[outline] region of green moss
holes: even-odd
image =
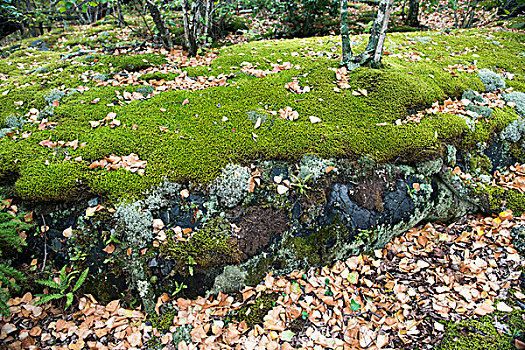
[[[506,203],[506,208],[512,210],[513,214],[514,215],[518,216],[524,213],[525,211],[525,194],[518,192],[520,191],[514,190],[509,190],[508,192],[507,190]]]
[[[484,197],[488,204],[488,208],[493,212],[497,212],[501,209],[503,205],[503,201],[505,200],[505,189],[501,187],[497,186],[492,186],[484,185],[480,184],[480,186],[474,188],[474,192],[476,195]]]
[[[493,313],[478,319],[473,319],[456,322],[451,321],[446,323],[446,331],[438,350],[512,350],[516,348],[513,345],[513,335],[517,335],[521,334],[525,331],[524,310],[518,309],[510,313],[497,311]],[[506,332],[496,329],[496,323],[507,327],[508,331]],[[510,298],[503,301],[508,305],[515,305]]]
[[[269,257],[264,258],[260,258],[257,262],[253,267],[247,269],[247,272],[245,280],[246,285],[255,286],[259,284],[265,277],[268,273],[268,271],[272,271],[273,259]]]
[[[511,209],[514,215],[519,216],[525,212],[525,194],[513,189],[509,189],[507,190],[499,186],[494,186],[479,184],[474,189],[474,193],[484,199],[488,205],[488,207],[492,212],[496,213],[504,209]]]
[[[245,305],[238,310],[236,312],[232,317],[234,321],[240,322],[245,321],[248,327],[252,327],[255,325],[262,325],[264,322],[264,318],[268,313],[276,304],[275,304],[278,298],[277,294],[271,293],[273,294],[263,294],[256,299],[255,300],[254,304],[249,305]]]
[[[77,163],[72,163],[66,161],[62,162],[54,162],[47,165],[35,163],[32,166],[21,169],[21,177],[15,184],[15,188],[18,195],[24,199],[33,199],[45,201],[59,200],[68,201],[73,201],[77,199],[82,192],[83,174],[82,170],[86,170],[88,168]]]
[[[149,320],[151,323],[153,327],[162,332],[165,332],[169,330],[169,329],[173,324],[173,320],[177,315],[177,311],[171,311],[165,313],[161,315],[152,315]]]
[[[328,252],[331,250],[327,247],[339,237],[348,237],[349,233],[347,228],[336,220],[334,224],[321,228],[319,231],[304,237],[290,237],[285,244],[290,246],[291,250],[295,253],[297,259],[305,259],[311,267],[329,263],[332,258]]]
[[[235,239],[231,237],[231,227],[227,220],[218,217],[207,223],[202,229],[196,232],[189,238],[185,241],[179,241],[174,237],[170,235],[168,245],[163,248],[163,254],[168,258],[174,260],[177,271],[184,275],[192,274],[194,270],[206,269],[211,267],[239,263],[241,252]]]
[[[334,37],[254,42],[220,49],[217,59],[209,66],[183,68],[190,76],[238,73],[236,77],[229,80],[230,86],[212,88],[198,91],[166,91],[147,100],[118,105],[115,91],[134,91],[134,86],[94,88],[94,81],[84,82],[80,74],[88,70],[104,74],[125,70],[133,70],[165,64],[165,58],[157,55],[100,56],[98,62],[76,58],[74,64],[67,60],[47,65],[49,72],[45,75],[26,74],[26,69],[11,69],[8,85],[0,93],[0,123],[11,114],[23,115],[31,108],[43,109],[46,104],[42,97],[52,88],[89,85],[91,90],[62,99],[50,121],[58,123],[53,130],[38,131],[36,125],[25,125],[23,131],[33,131],[31,138],[15,140],[0,139],[0,181],[12,183],[18,181],[24,196],[31,197],[27,184],[35,185],[36,198],[60,200],[82,188],[83,192],[117,198],[124,196],[137,196],[163,181],[207,183],[216,178],[227,163],[245,164],[258,159],[300,160],[305,154],[315,153],[323,158],[340,157],[356,159],[366,155],[380,162],[393,160],[408,162],[434,159],[441,154],[445,144],[452,144],[460,150],[474,148],[480,142],[487,142],[517,116],[511,108],[495,109],[490,117],[479,120],[474,131],[469,130],[463,119],[453,115],[443,114],[424,117],[419,124],[395,125],[396,120],[406,118],[407,114],[448,98],[459,98],[464,90],[478,90],[482,85],[477,74],[459,73],[460,77],[453,77],[442,68],[450,64],[470,64],[471,56],[450,56],[450,48],[478,47],[478,68],[499,67],[516,74],[516,79],[507,82],[510,87],[525,89],[524,68],[515,52],[522,50],[523,34],[493,32],[494,39],[487,40],[487,30],[458,31],[455,36],[443,36],[430,32],[426,33],[436,45],[419,42],[406,46],[407,39],[414,38],[419,34],[389,34],[389,51],[393,53],[418,51],[426,56],[419,62],[408,62],[399,57],[384,56],[384,69],[374,70],[364,68],[354,71],[349,78],[351,89],[335,92],[335,73],[328,68],[338,67],[339,62],[317,53],[332,52]],[[59,173],[57,168],[70,166],[65,162],[49,167],[34,165],[44,163],[51,153],[37,144],[50,137],[54,140],[89,142],[87,146],[71,152],[71,156],[83,156],[82,168],[64,182],[73,188],[58,191],[47,183]],[[125,155],[135,153],[148,162],[144,176],[122,171],[87,170],[85,166],[112,154]],[[271,116],[257,132],[257,143],[252,139],[253,125],[246,112],[259,110],[265,106],[275,111],[288,106],[299,112],[299,120],[292,122]],[[272,69],[269,62],[289,61],[302,68],[287,70],[260,79],[239,72],[242,61],[258,64],[261,69]],[[122,125],[116,128],[90,128],[89,121],[103,119],[110,112],[115,112]],[[299,97],[285,89],[284,85],[298,75],[302,86],[312,86],[312,91]],[[12,58],[13,63],[48,62],[53,55],[31,58],[23,50]],[[147,81],[151,79],[173,79],[172,75],[152,73],[141,77]],[[353,96],[352,91],[358,88],[366,89],[369,96]],[[323,123],[313,124],[307,119],[311,115],[320,117]],[[493,40],[504,42],[504,49],[494,50]],[[355,48],[356,52],[363,49],[366,39],[365,35],[357,38],[363,42]],[[36,84],[20,88],[14,86],[15,81]],[[74,178],[82,180],[81,184],[67,180]],[[24,101],[22,106],[13,105],[15,101]],[[169,132],[162,132],[158,127],[167,127]],[[96,104],[87,103],[98,98],[100,102]],[[72,170],[65,169],[61,172],[68,175]],[[314,57],[303,55],[314,51]],[[181,105],[186,98],[191,103]]]
[[[103,64],[111,65],[114,71],[119,71],[123,70],[132,71],[137,71],[151,67],[161,65],[166,63],[165,57],[160,55],[154,54],[141,54],[137,55],[108,56],[104,56],[100,59],[100,63]]]
[[[492,167],[492,163],[490,159],[486,155],[482,154],[483,155],[477,155],[473,156],[470,160],[470,170],[478,172],[487,174],[491,171]]]
[[[502,335],[499,334],[492,324],[490,320],[487,321],[469,320],[468,321],[454,322],[447,323],[447,332],[439,348],[441,350],[510,350],[514,349],[511,342],[511,337]]]

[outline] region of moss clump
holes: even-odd
[[[15,189],[17,193],[21,198],[45,201],[51,201],[59,199],[66,201],[73,201],[78,200],[82,193],[83,175],[82,171],[85,166],[75,163],[65,161],[53,162],[48,165],[43,164],[39,164],[35,161],[32,165],[21,170],[21,176],[15,184]]]
[[[177,311],[171,311],[158,315],[153,315],[149,320],[149,321],[153,327],[162,332],[168,331],[169,329],[173,324],[173,320],[177,315]]]
[[[480,184],[480,186],[474,188],[474,193],[480,197],[484,198],[487,204],[490,211],[495,212],[499,211],[502,208],[505,197],[505,189],[501,187],[497,186],[489,186]]]
[[[107,56],[102,57],[99,61],[103,64],[111,65],[114,71],[119,71],[123,70],[130,71],[137,71],[151,67],[165,64],[166,60],[164,56],[153,54],[142,54],[138,55]]]
[[[273,259],[269,257],[264,258],[260,258],[255,265],[247,269],[247,273],[245,279],[245,284],[251,286],[255,286],[259,284],[265,277],[268,272],[272,270],[273,266]]]
[[[185,275],[192,274],[194,270],[206,269],[211,267],[238,263],[240,260],[241,252],[237,242],[231,235],[232,228],[227,220],[220,217],[218,217],[207,223],[202,229],[196,232],[189,238],[185,241],[179,241],[173,237],[169,237],[169,244],[163,248],[163,254],[168,258],[174,260],[176,269],[181,274]]]
[[[344,157],[354,159],[367,155],[378,161],[412,162],[432,159],[441,154],[444,144],[452,144],[460,150],[474,148],[479,142],[487,142],[517,116],[513,108],[495,109],[490,117],[478,121],[472,131],[458,116],[443,114],[424,117],[419,124],[395,125],[398,119],[404,120],[409,112],[423,110],[434,102],[460,97],[464,90],[479,89],[481,82],[478,76],[460,72],[460,79],[441,69],[448,64],[468,64],[451,55],[448,48],[477,46],[478,67],[497,67],[516,74],[516,78],[505,83],[510,87],[525,90],[524,68],[516,52],[522,52],[523,33],[491,32],[495,39],[505,42],[505,49],[495,52],[492,40],[484,42],[485,30],[469,30],[455,36],[443,36],[438,33],[424,33],[433,40],[416,41],[417,34],[389,34],[390,55],[383,57],[384,68],[379,70],[360,68],[348,75],[351,89],[335,92],[335,73],[329,70],[340,63],[331,56],[336,38],[264,41],[226,47],[218,51],[218,57],[208,66],[180,67],[189,76],[236,75],[228,80],[229,85],[197,91],[164,91],[148,99],[119,105],[115,91],[134,91],[136,86],[98,86],[92,78],[95,72],[107,75],[124,70],[135,70],[165,63],[164,57],[152,55],[97,56],[91,62],[77,57],[47,65],[49,73],[27,74],[34,67],[68,52],[43,53],[41,58],[29,57],[24,49],[11,56],[12,66],[0,62],[0,71],[4,69],[11,76],[0,93],[0,122],[12,114],[25,115],[32,107],[42,111],[48,103],[43,97],[54,87],[63,91],[81,85],[90,87],[89,91],[62,98],[59,106],[47,111],[49,121],[57,123],[52,130],[38,130],[36,125],[25,125],[22,130],[33,132],[30,138],[13,140],[6,137],[0,139],[0,181],[31,184],[37,197],[32,198],[27,187],[19,186],[30,199],[62,200],[79,189],[87,193],[112,197],[138,196],[166,179],[173,182],[211,183],[228,163],[245,164],[258,160],[298,161],[306,154],[316,153],[323,159]],[[56,192],[47,179],[53,177],[57,167],[71,167],[65,162],[50,167],[40,166],[37,171],[26,170],[45,163],[52,152],[40,146],[38,142],[50,138],[54,140],[88,142],[87,146],[70,152],[71,158],[82,156],[82,166],[75,175],[82,183],[65,181],[74,188]],[[122,156],[135,153],[148,162],[144,176],[123,171],[88,170],[87,165],[112,154]],[[262,127],[256,130],[246,114],[266,107],[274,112],[289,105],[300,114],[297,121],[284,120],[270,114]],[[259,78],[238,72],[244,60],[264,69],[271,69],[271,63],[290,62],[295,68]],[[89,121],[99,120],[114,111],[123,125],[113,129],[104,127],[91,129]],[[283,86],[297,76],[302,86],[309,86],[313,89],[299,99]],[[416,49],[426,56],[419,62],[409,62],[398,56]],[[366,89],[369,96],[353,96],[351,90]],[[321,117],[323,123],[313,124],[307,119],[310,115]],[[149,77],[164,78],[181,73],[174,71],[166,75],[154,73]],[[361,52],[366,42],[364,37],[355,49]],[[88,80],[84,81],[81,74],[87,71]],[[414,43],[408,46],[403,43],[412,39]],[[446,40],[448,45],[433,45]],[[168,127],[165,133],[158,127]],[[88,103],[99,98],[99,103]],[[182,105],[186,98],[191,103]]]
[[[263,294],[256,299],[255,300],[254,304],[249,305],[245,305],[238,310],[236,312],[233,317],[233,320],[240,322],[245,321],[248,327],[252,327],[255,325],[262,325],[264,322],[264,318],[268,313],[276,304],[278,298],[277,294],[271,293],[273,294]]]
[[[492,167],[492,163],[490,159],[486,155],[482,154],[483,155],[477,155],[473,156],[470,160],[470,170],[473,171],[480,173],[488,173],[491,171]]]
[[[497,311],[481,318],[477,319],[466,320],[458,322],[447,322],[446,327],[446,332],[438,349],[439,350],[511,350],[515,349],[512,337],[522,335],[525,330],[524,310],[515,310],[509,313]],[[511,299],[503,301],[509,305],[515,306]],[[499,324],[500,331],[495,327]],[[501,330],[502,326],[505,330]]]
[[[525,212],[525,194],[513,189],[506,190],[502,187],[479,184],[474,188],[474,192],[478,197],[483,198],[488,208],[491,212],[496,213],[503,209],[510,209],[513,213],[513,214],[518,216]]]
[[[518,216],[524,213],[525,211],[525,194],[518,192],[520,191],[514,190],[509,190],[508,192],[507,190],[506,203],[506,207],[512,211],[514,215]]]
[[[330,247],[337,239],[337,237],[349,237],[348,229],[343,225],[337,222],[333,224],[322,228],[317,232],[304,237],[291,237],[287,243],[295,254],[298,259],[305,259],[309,264],[314,266],[328,263],[331,258],[328,253]]]
[[[501,336],[491,323],[491,321],[483,319],[484,320],[471,320],[459,322],[452,322],[447,325],[447,332],[438,350],[508,350],[514,349],[511,342],[511,337],[502,335]]]

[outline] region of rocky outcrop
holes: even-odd
[[[321,159],[315,155],[307,155],[298,163],[267,161],[247,167],[230,164],[216,181],[206,187],[167,183],[153,190],[143,200],[119,204],[113,213],[106,211],[100,199],[90,201],[88,216],[81,205],[77,210],[69,208],[53,214],[41,215],[50,227],[47,239],[51,260],[63,265],[74,263],[91,267],[91,271],[98,271],[86,285],[102,298],[110,299],[127,290],[135,290],[143,300],[154,300],[158,293],[188,287],[182,291],[188,296],[207,293],[236,291],[246,284],[256,284],[271,270],[278,274],[317,265],[325,265],[354,254],[382,247],[394,237],[423,221],[446,221],[479,211],[489,212],[501,209],[506,203],[501,200],[495,208],[493,198],[489,204],[488,195],[474,189],[457,176],[454,167],[474,172],[514,163],[505,143],[497,142],[478,155],[457,151],[450,145],[444,155],[433,160],[415,164],[378,163],[366,157],[353,161],[346,159]],[[32,249],[42,246],[41,236],[29,240]],[[70,226],[73,232],[65,238],[61,232]],[[44,208],[37,209],[44,214]]]

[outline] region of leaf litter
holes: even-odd
[[[431,223],[414,228],[395,238],[382,249],[337,262],[331,267],[313,268],[307,271],[295,271],[286,276],[274,276],[271,271],[259,285],[245,288],[240,294],[240,299],[223,293],[207,298],[169,300],[165,295],[158,298],[157,307],[170,303],[176,313],[169,331],[163,332],[146,325],[144,315],[141,311],[122,309],[116,300],[106,306],[98,304],[92,296],[82,297],[76,313],[65,315],[47,304],[38,309],[33,305],[36,299],[29,295],[9,300],[14,315],[2,321],[0,339],[6,343],[24,342],[44,345],[54,341],[58,344],[52,349],[74,349],[78,348],[117,349],[147,348],[144,344],[153,337],[159,338],[166,349],[175,349],[170,343],[178,326],[192,325],[191,343],[180,342],[177,349],[293,349],[297,348],[318,349],[372,349],[405,348],[417,345],[425,349],[436,347],[444,333],[443,320],[455,321],[489,314],[497,310],[509,312],[515,309],[512,303],[496,304],[496,300],[508,298],[509,288],[515,289],[514,298],[525,302],[525,297],[519,290],[518,282],[524,261],[512,245],[510,230],[517,225],[525,224],[525,215],[516,218],[507,210],[494,217],[472,216],[465,217],[450,225]],[[247,326],[245,321],[224,322],[245,305],[253,305],[258,298],[268,294],[279,295],[275,305],[264,317],[262,325]],[[301,329],[291,328],[295,321],[302,323]]]

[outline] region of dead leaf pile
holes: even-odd
[[[90,295],[81,298],[78,307],[78,312],[70,315],[63,315],[61,311],[48,304],[40,306],[33,305],[40,298],[34,298],[30,292],[21,297],[10,299],[8,303],[11,310],[11,316],[1,322],[0,343],[7,344],[5,349],[41,349],[66,350],[97,349],[101,350],[112,349],[138,349],[144,345],[143,340],[151,330],[151,327],[142,322],[145,318],[144,314],[138,310],[131,310],[120,307],[118,299],[105,306],[101,305]]]
[[[227,76],[223,74],[218,75],[217,77],[211,76],[210,77],[200,76],[194,78],[192,77],[188,77],[186,70],[173,80],[167,81],[163,80],[150,80],[148,83],[156,88],[157,91],[184,90],[192,90],[192,91],[205,89],[213,87],[222,86],[228,86],[227,79],[234,76],[231,74]]]
[[[405,124],[409,122],[420,123],[421,119],[428,114],[433,115],[442,113],[463,115],[473,119],[476,124],[478,120],[484,117],[475,112],[467,109],[469,105],[483,106],[491,108],[499,108],[510,107],[515,108],[516,104],[513,102],[506,102],[502,96],[502,92],[490,92],[488,93],[479,93],[479,95],[485,102],[473,101],[467,99],[457,100],[446,99],[441,105],[439,102],[434,102],[431,107],[410,116],[403,120],[399,120],[396,124]],[[513,91],[513,88],[508,88],[503,92],[509,92]]]
[[[458,77],[457,72],[464,72],[471,73],[479,71],[476,65],[471,65],[467,66],[462,64],[456,64],[454,65],[448,65],[445,69],[445,66],[443,69],[448,72],[454,77]]]
[[[89,121],[89,123],[92,129],[95,128],[99,127],[108,126],[113,129],[121,125],[121,124],[120,120],[116,119],[116,113],[112,112],[109,112],[106,117],[100,120],[96,121]]]
[[[67,148],[65,147],[70,147],[74,150],[75,150],[80,147],[85,147],[87,144],[87,142],[82,142],[84,143],[79,144],[79,140],[77,139],[67,142],[63,141],[59,141],[53,142],[49,139],[39,142],[41,143],[38,144],[44,147],[48,147],[49,149],[53,149],[57,147],[62,147]]]
[[[228,75],[221,74],[216,77],[212,76],[208,77],[204,76],[192,77],[187,77],[187,72],[171,66],[166,66],[162,67],[153,67],[142,70],[138,72],[128,73],[120,73],[105,81],[100,80],[96,80],[87,72],[82,74],[82,80],[87,81],[92,80],[96,81],[96,86],[111,86],[115,87],[124,86],[137,86],[150,85],[156,89],[153,93],[146,96],[136,91],[132,92],[125,91],[121,94],[117,91],[117,98],[127,103],[133,101],[147,99],[163,91],[182,90],[190,90],[192,91],[206,89],[211,87],[224,86],[228,85],[227,80],[235,75],[232,74]],[[150,79],[146,84],[140,76],[151,73],[171,74],[174,73],[180,74],[174,79],[170,80],[159,79],[161,80]]]
[[[425,54],[420,52],[414,51],[405,51],[399,53],[393,54],[392,53],[389,57],[401,58],[408,62],[418,62],[422,60],[424,58]]]
[[[284,108],[279,110],[279,117],[282,119],[284,119],[292,121],[296,120],[299,118],[299,114],[298,112],[293,110],[292,107],[288,106]]]
[[[300,70],[302,68],[298,65],[294,66],[291,62],[275,63],[271,63],[272,70],[267,70],[257,69],[258,64],[254,65],[249,62],[241,62],[241,72],[250,75],[261,78],[266,76],[272,74],[278,73],[285,70],[294,69]]]
[[[308,272],[296,271],[285,277],[274,277],[271,272],[260,285],[242,290],[242,302],[226,294],[193,300],[179,299],[171,303],[178,313],[174,320],[174,326],[190,324],[193,344],[180,343],[178,349],[218,349],[222,348],[243,349],[294,349],[298,348],[319,349],[325,348],[360,349],[407,348],[416,343],[423,348],[432,348],[438,344],[444,329],[437,321],[461,319],[485,315],[495,310],[494,300],[506,297],[510,287],[516,287],[523,261],[511,244],[510,228],[525,221],[525,217],[515,218],[508,210],[497,217],[468,217],[450,226],[428,224],[423,227],[411,229],[403,235],[393,239],[384,249],[375,250],[372,256],[362,255],[338,262],[331,268],[312,269]],[[226,323],[221,319],[244,306],[253,304],[258,297],[269,293],[278,296],[276,304],[265,317],[262,326],[248,327],[244,321]],[[153,336],[161,337],[163,345],[172,340],[175,326],[167,334],[162,334],[154,329]],[[510,311],[514,308],[504,305],[498,309]],[[518,291],[515,295],[521,300],[525,297]]]
[[[431,6],[432,10],[427,14],[421,18],[421,24],[429,27],[435,30],[441,30],[444,28],[450,28],[454,27],[455,19],[454,21],[455,15],[452,7],[448,6],[446,1],[440,0]],[[494,21],[495,12],[481,8],[476,13],[476,18],[480,20],[472,25],[479,27],[483,27]],[[465,12],[469,9],[465,2],[462,6],[458,6],[457,15],[460,21],[465,16]]]
[[[133,153],[129,155],[121,157],[113,154],[99,161],[95,161],[89,165],[89,169],[103,168],[107,170],[114,170],[121,169],[142,175],[144,174],[147,161],[141,161],[138,155]]]
[[[300,84],[297,78],[293,78],[292,82],[285,83],[285,88],[295,93],[299,94],[303,93],[307,93],[311,91],[311,87],[307,86],[300,86]]]
[[[349,78],[347,74],[348,73],[346,67],[341,67],[343,68],[328,68],[331,70],[335,72],[336,76],[337,84],[340,89],[348,89],[351,87],[349,83]]]
[[[425,349],[435,348],[441,339],[444,329],[439,320],[457,320],[489,314],[496,309],[509,313],[515,309],[507,303],[495,305],[495,300],[509,297],[509,287],[515,288],[514,298],[525,300],[524,296],[516,285],[521,273],[520,268],[524,262],[512,245],[510,231],[513,226],[525,223],[525,216],[515,218],[509,210],[494,217],[469,216],[451,225],[431,224],[412,229],[388,243],[385,248],[375,250],[372,255],[361,255],[337,262],[331,267],[313,268],[308,271],[295,271],[283,278],[269,273],[257,287],[246,287],[237,298],[225,294],[192,300],[180,298],[172,302],[165,294],[158,299],[156,310],[168,302],[177,313],[168,332],[163,333],[142,323],[144,316],[141,312],[122,309],[115,300],[106,306],[99,305],[90,295],[81,299],[78,312],[65,316],[48,305],[35,308],[31,294],[10,300],[13,314],[0,324],[0,340],[14,348],[57,344],[52,349],[70,349],[97,348],[131,349],[143,346],[149,339],[156,338],[169,350],[178,326],[190,324],[192,344],[179,343],[178,349],[320,349],[361,349],[410,348],[415,344]],[[224,318],[239,310],[245,305],[253,305],[258,298],[268,294],[274,295],[277,301],[265,316],[261,325],[247,326],[246,322],[225,322]],[[153,227],[160,234],[165,225],[153,221]],[[182,240],[183,230],[178,228]]]

